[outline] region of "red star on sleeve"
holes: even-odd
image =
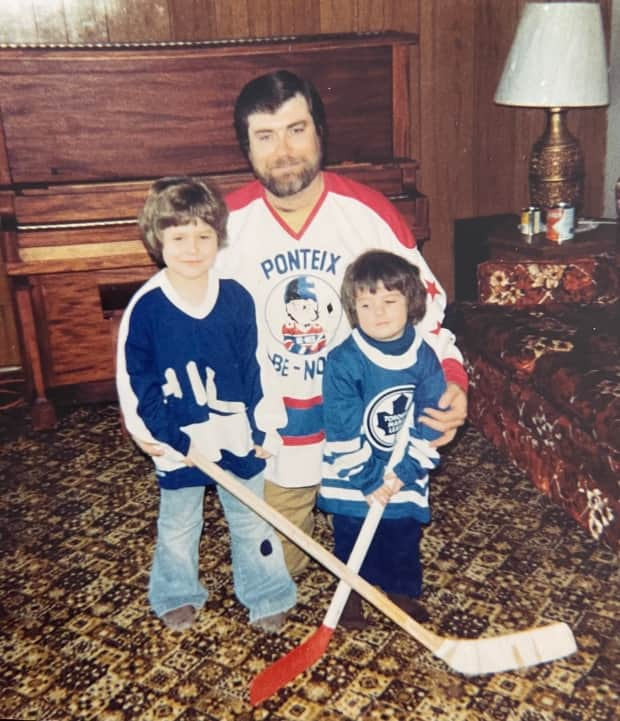
[[[435,282],[433,281],[427,281],[425,282],[427,291],[430,295],[431,296],[431,300],[433,300],[436,295],[440,295],[440,291],[437,287]]]

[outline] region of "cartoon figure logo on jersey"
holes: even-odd
[[[301,355],[315,354],[326,346],[327,340],[325,329],[319,321],[319,305],[313,280],[307,276],[299,276],[290,281],[286,286],[284,296],[285,307],[288,320],[282,327],[283,345],[289,352]]]
[[[344,339],[349,330],[340,301],[339,290],[330,279],[307,273],[283,277],[269,292],[264,305],[265,325],[269,332],[269,358],[286,376],[301,373],[304,377],[323,370],[319,366],[330,347]]]
[[[365,415],[364,426],[369,441],[376,447],[382,450],[391,450],[397,434],[406,418],[413,396],[413,386],[401,386],[379,394],[368,404]]]

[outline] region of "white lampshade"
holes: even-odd
[[[526,4],[495,95],[495,103],[508,105],[540,107],[578,107],[607,105],[609,101],[608,84],[608,71],[605,50],[605,42],[600,7],[594,2],[532,2]]]

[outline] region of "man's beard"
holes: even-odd
[[[255,175],[264,187],[273,195],[280,198],[289,197],[298,193],[307,188],[320,172],[321,160],[319,156],[315,162],[304,162],[300,170],[291,171],[277,178],[268,170],[264,175],[255,170]],[[287,159],[288,164],[291,159]]]

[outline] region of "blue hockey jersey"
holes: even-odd
[[[166,451],[164,456],[153,458],[161,487],[173,488],[210,483],[210,479],[197,469],[182,462],[192,442],[198,450],[241,478],[251,478],[264,468],[264,462],[255,456],[252,445],[264,443],[265,434],[255,425],[254,412],[262,396],[259,366],[256,356],[256,325],[254,304],[248,292],[234,280],[220,280],[215,272],[211,270],[206,297],[200,307],[188,306],[171,285],[164,269],[147,281],[133,297],[120,323],[117,351],[117,388],[122,413],[129,433],[138,439],[162,443]]]
[[[318,506],[326,512],[362,517],[366,515],[368,507],[365,497],[380,487],[399,432],[407,418],[412,419],[400,456],[392,460],[394,472],[405,485],[391,499],[384,511],[384,518],[414,517],[421,522],[430,521],[428,471],[439,464],[439,453],[429,442],[442,435],[417,421],[424,408],[436,406],[446,387],[443,371],[435,353],[416,331],[410,327],[403,338],[385,343],[370,340],[355,328],[348,338],[328,355],[323,383],[326,435],[322,480],[318,498]]]

